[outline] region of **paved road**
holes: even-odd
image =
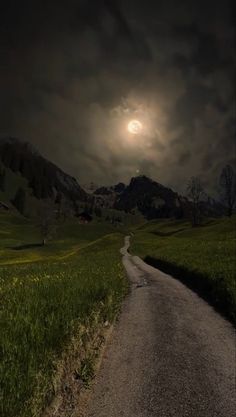
[[[178,281],[144,263],[140,258],[130,256],[127,252],[129,241],[128,236],[125,240],[125,246],[121,251],[123,255],[123,262],[132,284],[132,291],[125,301],[121,315],[106,350],[90,399],[87,416],[94,417],[235,417],[235,343],[233,327],[213,310],[209,305]]]

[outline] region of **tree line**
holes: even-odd
[[[220,192],[220,200],[223,204],[226,210],[227,216],[231,217],[233,213],[234,208],[236,199],[236,175],[234,170],[231,165],[226,165],[222,170],[219,180]],[[187,185],[187,196],[191,202],[192,225],[195,226],[199,225],[201,220],[201,202],[206,195],[203,184],[199,177],[192,176]]]

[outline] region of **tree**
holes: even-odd
[[[200,203],[201,199],[204,195],[204,190],[201,181],[198,177],[191,177],[187,185],[187,195],[192,204],[191,210],[192,214],[192,226],[196,226],[200,224],[200,219],[201,215],[200,210]]]
[[[232,214],[235,203],[236,195],[236,178],[235,173],[233,169],[230,165],[226,165],[223,169],[220,176],[220,185],[222,192],[223,201],[224,201],[227,207],[227,215],[230,217]]]
[[[21,214],[24,214],[25,208],[25,203],[26,197],[25,190],[20,187],[17,191],[14,198],[13,197],[12,203],[17,209]]]
[[[48,239],[51,238],[55,228],[55,217],[53,211],[49,206],[45,205],[43,205],[39,213],[39,223],[40,231],[42,239],[42,245],[45,245]]]
[[[0,167],[0,191],[5,191],[6,175],[6,171]]]
[[[73,209],[70,204],[70,202],[63,197],[61,202],[60,211],[60,219],[64,222],[65,222],[67,218],[71,217],[73,214]],[[77,207],[76,215],[79,215],[79,207]]]
[[[94,212],[97,217],[102,217],[102,212],[100,207],[95,207]]]
[[[55,203],[57,208],[56,212],[56,216],[57,220],[61,220],[65,221],[66,217],[64,207],[65,209],[65,202],[63,196],[60,192],[58,192],[55,199]]]

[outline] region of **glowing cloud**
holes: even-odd
[[[141,132],[143,128],[142,123],[138,120],[131,120],[128,124],[128,130],[130,133],[135,135],[141,133]]]

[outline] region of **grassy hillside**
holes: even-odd
[[[73,254],[79,249],[85,246],[91,242],[109,233],[120,231],[121,233],[125,231],[125,227],[113,227],[110,223],[93,221],[89,224],[81,224],[75,219],[69,219],[64,223],[59,223],[55,225],[52,238],[45,247],[39,246],[33,246],[41,243],[42,239],[40,232],[39,222],[35,221],[34,223],[30,220],[18,215],[0,212],[0,265],[15,263],[22,263],[36,261],[42,261],[46,259],[51,260],[65,257]],[[19,248],[25,244],[33,247],[20,250]]]
[[[236,299],[235,276],[236,230],[235,231],[236,220],[235,216],[230,219],[226,218],[217,220],[210,220],[200,227],[196,228],[192,228],[188,222],[168,220],[154,221],[146,224],[136,230],[132,240],[132,244],[131,249],[132,253],[140,256],[149,263],[179,278],[192,288],[199,292],[202,296],[209,300],[217,307],[223,311],[231,320],[236,321]]]
[[[0,274],[1,316],[2,327],[1,336],[1,352],[3,352],[0,368],[2,392],[0,415],[11,417],[24,417],[39,416],[41,410],[59,388],[61,371],[63,360],[72,361],[70,379],[74,376],[78,384],[86,383],[93,371],[93,364],[99,343],[98,332],[102,330],[106,321],[112,322],[122,298],[127,290],[127,283],[121,262],[119,250],[123,243],[123,235],[110,225],[101,223],[82,225],[71,221],[59,226],[54,239],[45,247],[32,247],[22,250],[16,250],[11,247],[39,242],[39,234],[37,228],[25,219],[7,214],[0,214]]]

